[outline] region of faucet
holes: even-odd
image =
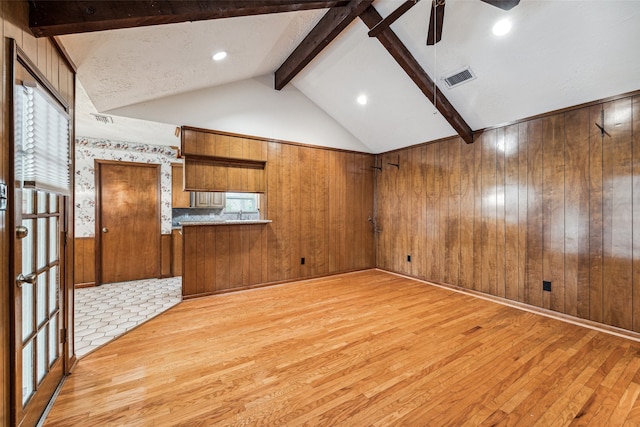
[[[238,220],[242,220],[242,217],[243,211],[240,209],[238,213]]]

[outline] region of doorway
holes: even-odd
[[[74,302],[69,285],[71,250],[67,244],[67,236],[73,231],[69,228],[72,188],[72,178],[70,172],[71,128],[70,107],[61,95],[47,81],[21,50],[12,41],[11,50],[14,63],[11,76],[13,113],[11,131],[11,187],[9,200],[10,224],[13,234],[10,246],[9,269],[13,284],[11,292],[12,304],[11,352],[13,421],[16,425],[29,426],[36,425],[73,362],[72,343],[68,342],[69,313]]]
[[[161,277],[161,229],[160,206],[161,195],[160,180],[160,165],[117,161],[95,160],[96,182],[96,284],[120,282]]]

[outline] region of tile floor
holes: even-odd
[[[154,279],[108,284],[96,287],[75,289],[75,347],[77,356],[81,357],[172,307],[181,301],[181,276],[163,279]]]

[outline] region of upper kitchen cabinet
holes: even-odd
[[[190,208],[190,191],[184,191],[183,176],[183,166],[180,164],[172,164],[171,168],[172,170],[172,208]]]
[[[263,193],[266,189],[265,171],[268,141],[260,138],[183,126],[181,134],[181,154],[184,159],[184,189],[189,191],[220,192],[240,192]]]
[[[183,126],[181,144],[182,142],[181,152],[184,157],[203,157],[211,159],[228,160],[234,160],[260,163],[266,161],[267,155],[267,143],[261,139],[221,132],[194,128]]]
[[[187,208],[191,207],[200,208],[224,208],[225,202],[225,192],[200,192],[184,191],[183,176],[183,164],[172,164],[172,208]]]
[[[197,208],[213,208],[220,209],[225,207],[225,193],[221,192],[191,192],[191,206]]]

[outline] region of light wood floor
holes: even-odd
[[[191,300],[181,304],[81,360],[73,375],[69,377],[46,422],[48,426],[237,425],[409,426],[476,425],[578,425],[611,426],[640,424],[640,344],[635,342],[374,270],[329,278]]]

